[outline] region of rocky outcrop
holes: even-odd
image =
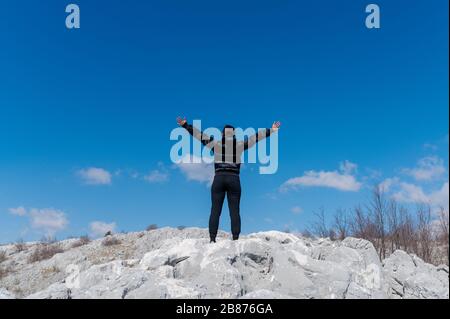
[[[425,263],[416,257],[397,251],[381,263],[372,244],[362,239],[348,238],[342,241],[331,241],[327,239],[307,239],[291,234],[273,231],[256,233],[244,236],[238,241],[231,241],[226,234],[222,233],[215,244],[209,244],[207,230],[192,228],[181,230],[165,228],[148,232],[116,235],[121,243],[113,247],[102,246],[100,239],[82,247],[70,248],[70,243],[63,243],[66,251],[48,260],[37,263],[31,268],[28,264],[0,281],[0,287],[8,288],[10,283],[31,279],[31,284],[24,283],[20,290],[22,294],[16,297],[37,298],[234,298],[415,298],[448,298],[448,267],[436,267]],[[57,273],[47,272],[47,278],[42,274],[45,269],[60,269]],[[9,260],[22,259],[8,251]],[[0,296],[12,296],[10,292],[0,290]]]
[[[416,299],[424,299],[449,298],[449,267],[444,265],[436,267],[426,263],[416,256],[407,254],[403,251],[397,250],[386,259],[384,261],[384,268],[390,289],[389,293],[393,298]]]

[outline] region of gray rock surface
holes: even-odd
[[[449,268],[446,266],[440,266],[436,267],[426,263],[416,256],[407,254],[403,251],[397,250],[386,259],[384,261],[384,270],[386,277],[389,282],[390,294],[393,298],[414,299],[449,299]]]
[[[0,299],[15,299],[15,296],[11,293],[5,289],[1,288],[0,289]]]
[[[64,251],[46,260],[30,263],[28,258],[38,246],[31,243],[25,251],[17,252],[12,245],[0,247],[8,257],[2,264],[14,270],[0,280],[0,298],[60,299],[73,298],[223,298],[338,298],[448,298],[448,266],[437,267],[425,263],[418,258],[401,251],[397,251],[381,263],[371,242],[350,237],[342,241],[331,241],[327,239],[309,239],[291,234],[274,231],[256,233],[244,236],[238,241],[231,241],[227,233],[220,233],[216,244],[209,244],[208,230],[196,228],[183,229],[163,228],[154,231],[113,235],[121,241],[118,245],[104,246],[101,238],[80,247],[72,247],[76,240],[68,240],[58,243]]]

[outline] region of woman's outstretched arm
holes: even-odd
[[[177,117],[177,121],[178,125],[179,125],[187,130],[192,136],[198,140],[204,145],[209,148],[212,148],[213,137],[207,135],[200,131],[196,128],[189,124],[187,122],[186,118]]]
[[[244,150],[246,150],[252,147],[260,141],[270,136],[270,134],[274,133],[278,131],[281,125],[282,124],[278,121],[277,121],[273,123],[271,128],[269,130],[269,128],[262,130],[258,131],[258,133],[248,138],[249,139],[244,142]]]

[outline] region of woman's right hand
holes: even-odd
[[[177,120],[178,125],[182,126],[187,122],[185,117],[183,118],[179,116],[178,116],[176,120]]]

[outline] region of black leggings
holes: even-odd
[[[238,239],[241,229],[240,210],[239,205],[240,207],[241,188],[239,175],[235,174],[228,174],[216,174],[211,188],[212,204],[211,213],[209,221],[209,229],[211,240],[215,240],[218,231],[219,221],[225,196],[227,193],[227,197],[231,220],[231,228],[233,239]]]

